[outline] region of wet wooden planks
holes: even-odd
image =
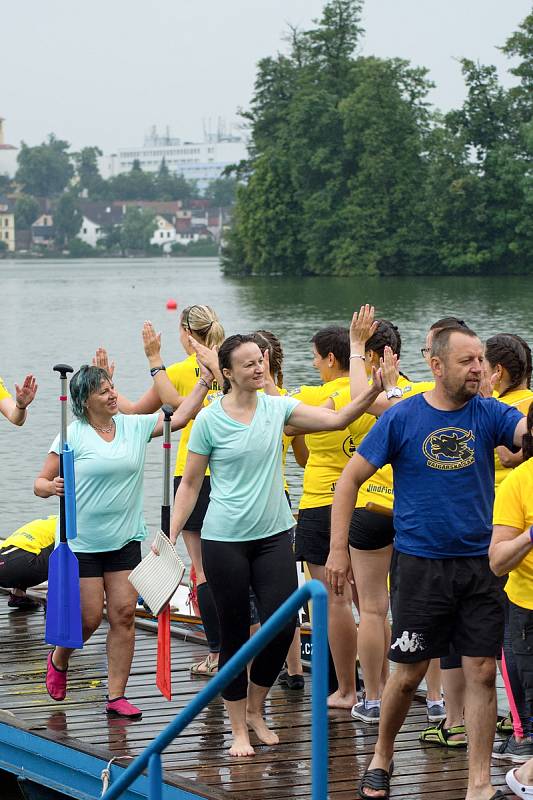
[[[173,702],[168,704],[159,694],[154,683],[157,642],[154,633],[138,630],[136,651],[128,692],[129,698],[143,709],[143,719],[139,721],[108,720],[104,712],[106,690],[105,625],[71,662],[68,698],[64,703],[54,703],[47,695],[44,684],[44,670],[47,648],[43,642],[44,616],[42,611],[28,613],[7,609],[7,597],[0,595],[0,670],[1,708],[12,713],[35,732],[45,731],[60,742],[67,735],[89,750],[93,747],[124,764],[137,755],[194,696],[205,683],[202,678],[190,678],[189,665],[205,656],[205,647],[172,639]],[[257,745],[254,759],[230,759],[226,753],[231,734],[220,700],[214,701],[164,753],[165,780],[179,786],[180,778],[195,781],[202,796],[213,799],[231,795],[237,800],[283,800],[287,798],[311,798],[311,710],[310,687],[307,681],[305,693],[296,693],[275,686],[267,707],[268,720],[279,734],[280,743],[275,749]],[[398,738],[392,793],[393,798],[408,797],[412,800],[459,800],[465,796],[467,765],[465,751],[449,752],[436,747],[419,745],[418,734],[426,722],[424,705],[417,703],[413,707]],[[369,760],[376,738],[376,730],[351,720],[348,712],[333,710],[330,714],[330,797],[334,800],[353,800],[357,781]],[[496,765],[493,769],[495,786],[505,788],[504,777],[509,765]]]

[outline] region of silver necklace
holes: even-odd
[[[100,427],[92,423],[89,423],[95,430],[101,433],[108,434],[112,432],[114,428],[115,423],[114,419],[112,419],[110,425],[107,427]]]

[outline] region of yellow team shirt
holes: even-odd
[[[10,393],[7,389],[2,379],[0,377],[0,400],[1,400],[12,397]]]
[[[379,505],[392,510],[394,501],[393,482],[393,473],[391,465],[388,464],[381,468],[367,481],[362,485],[358,493],[356,504],[356,508],[365,508],[368,503],[375,503]],[[400,374],[397,385],[402,391],[402,400],[410,396],[432,390],[434,387],[434,383],[425,381],[421,382],[412,382]]]
[[[357,446],[359,442],[375,421],[371,415],[365,414],[345,430],[307,434],[304,438],[310,454],[304,471],[303,492],[300,502],[300,509],[323,507],[332,504],[336,482]],[[317,406],[322,405],[329,397],[333,400],[336,411],[350,403],[349,376],[341,377],[317,387],[305,386],[292,395],[306,404]]]
[[[499,398],[495,393],[494,396],[501,402],[517,408],[526,416],[533,401],[533,391],[526,389],[517,389]],[[511,467],[507,468],[502,466],[499,456],[495,450],[495,490],[497,490],[503,481],[514,470]]]
[[[38,554],[45,548],[53,544],[55,540],[57,518],[56,514],[45,519],[36,519],[22,526],[7,538],[1,545],[2,548],[15,547],[31,553]]]
[[[166,369],[167,375],[179,394],[182,396],[187,396],[192,392],[201,375],[200,369],[195,353],[182,361],[174,364]],[[181,431],[179,444],[176,461],[175,472],[175,476],[182,476],[184,471],[188,450],[188,443],[192,427],[194,420],[191,420]],[[206,406],[215,398],[220,394],[220,388],[215,380],[212,385],[212,389],[208,392],[203,405]],[[210,475],[208,468],[205,475]]]
[[[533,524],[533,458],[511,470],[510,474],[500,486],[496,495],[493,518],[493,524],[512,527],[517,529],[517,536]],[[510,571],[505,590],[511,602],[521,607],[533,610],[533,551],[530,551],[516,568]]]

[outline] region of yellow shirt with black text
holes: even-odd
[[[196,354],[193,354],[182,361],[169,366],[166,370],[167,376],[176,389],[179,394],[184,397],[191,393],[201,376],[200,368],[197,361]],[[179,444],[176,461],[175,476],[182,476],[184,471],[188,450],[188,443],[192,426],[195,420],[191,420],[181,431]],[[220,394],[220,388],[215,380],[204,401],[203,405],[206,406]],[[209,475],[209,470],[208,468],[205,475]]]
[[[4,541],[0,545],[2,549],[13,547],[38,555],[43,549],[53,544],[55,540],[57,521],[57,515],[53,515],[45,519],[36,519],[29,522],[19,528]]]
[[[310,454],[304,471],[303,492],[300,502],[300,509],[322,507],[332,505],[336,482],[362,438],[375,422],[375,418],[365,413],[345,430],[306,434],[305,441]],[[320,406],[329,398],[333,400],[336,411],[350,403],[349,377],[345,376],[326,383],[319,387],[305,386],[291,395],[309,405]]]

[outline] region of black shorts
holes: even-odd
[[[32,553],[17,547],[0,548],[0,586],[7,588],[14,588],[25,590],[30,587],[35,586],[47,580],[48,576],[48,560],[54,549],[54,544],[42,549],[39,554]]]
[[[413,663],[448,655],[452,647],[458,656],[483,657],[500,657],[504,628],[504,598],[500,580],[490,570],[487,556],[440,559],[419,558],[394,551],[391,569],[391,596],[392,626],[390,660],[401,663]]]
[[[120,549],[116,550],[101,552],[76,552],[75,554],[79,563],[79,578],[86,578],[103,577],[105,573],[132,570],[141,562],[141,545],[140,541],[131,541]]]
[[[331,505],[321,507],[302,509],[299,512],[295,535],[295,557],[297,561],[305,561],[311,564],[325,566],[329,554],[330,546]]]
[[[395,534],[392,517],[362,508],[356,508],[352,515],[349,532],[349,545],[355,549],[362,550],[375,550],[382,549],[392,544],[394,539]]]
[[[210,477],[204,476],[196,504],[190,516],[183,526],[183,530],[190,532],[196,532],[200,534],[209,503],[210,493]],[[182,476],[174,476],[174,493],[175,495],[182,479]]]

